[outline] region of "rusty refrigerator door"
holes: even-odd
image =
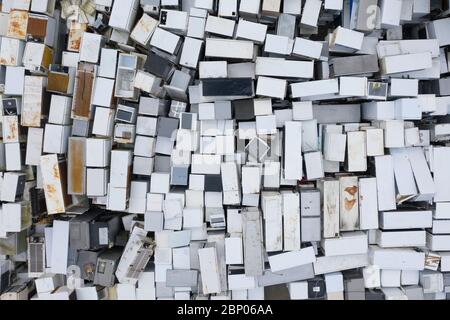
[[[68,160],[68,194],[74,194],[81,195],[85,194],[86,190],[86,166],[85,162],[86,138],[82,137],[69,137]]]
[[[73,120],[74,119],[85,120],[90,120],[92,114],[91,105],[91,100],[93,92],[95,74],[96,72],[96,66],[93,64],[80,62],[76,74],[71,116]]]
[[[28,22],[28,13],[27,11],[17,10],[11,10],[9,14],[9,20],[7,34],[8,37],[24,40],[26,39],[27,28]]]
[[[48,214],[52,214],[65,213],[67,206],[71,204],[71,197],[67,195],[66,188],[66,161],[59,162],[56,154],[50,154],[41,156],[40,166],[41,170]]]

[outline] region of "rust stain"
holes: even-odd
[[[350,186],[352,187],[347,187],[343,190],[353,196],[358,192],[358,187],[356,186]]]
[[[68,50],[78,52],[80,48],[82,34],[87,28],[87,24],[72,22],[69,33]]]
[[[60,180],[60,177],[58,164],[54,164],[52,168],[52,175],[55,179]]]
[[[11,27],[14,28],[20,28],[20,24],[16,21],[12,21],[11,23]]]
[[[431,256],[427,256],[425,260],[425,265],[430,266],[430,265],[434,265],[439,263],[441,258],[439,257]]]
[[[45,39],[47,26],[47,20],[39,17],[29,17],[28,22],[27,30],[27,34],[30,35],[34,38],[41,39]]]
[[[30,123],[34,126],[40,126],[41,121],[41,117],[40,113],[32,113],[32,115]]]
[[[44,55],[42,62],[42,66],[44,66],[47,70],[51,63],[53,56],[53,50],[52,50],[46,46],[45,48]]]
[[[49,72],[48,76],[47,91],[54,91],[63,93],[67,93],[68,87],[69,76],[66,74],[62,74]]]
[[[48,184],[50,185],[46,185],[45,188],[46,194],[45,192],[46,198],[46,200],[48,195],[48,200],[52,201],[55,205],[55,209],[50,212],[49,213],[49,214],[54,213],[59,213],[64,212],[64,209],[62,207],[61,202],[57,194],[57,190],[54,185]]]
[[[81,39],[82,38],[78,37],[74,39],[72,38],[70,42],[70,48],[73,50],[79,50],[81,41]]]
[[[28,20],[28,13],[25,11],[14,10],[10,12],[8,30],[8,36],[21,39],[25,39],[26,35]]]
[[[84,177],[84,164],[83,160],[84,156],[84,144],[77,141],[71,141],[70,146],[69,155],[70,153],[70,168],[71,188],[72,192],[79,193],[83,193]]]
[[[145,33],[148,33],[150,30],[150,23],[146,21],[143,20],[145,19],[141,19],[139,22],[139,27],[142,28]]]
[[[40,127],[41,122],[41,118],[40,113],[24,110],[22,112],[22,119],[21,123],[23,126],[32,127]]]
[[[82,68],[77,71],[72,106],[72,116],[74,116],[86,119],[90,119],[91,111],[91,95],[93,88],[94,74],[90,71],[91,67],[88,64],[80,67]]]
[[[94,272],[94,268],[96,268],[91,264],[90,263],[85,265],[84,266],[84,270],[86,274],[92,274]]]
[[[52,185],[46,185],[46,190],[49,195],[50,196],[54,195],[56,192],[56,188]]]
[[[9,129],[9,131],[7,137],[8,140],[16,140],[18,137],[18,128],[17,123],[13,121],[9,121],[8,125]]]
[[[356,202],[356,199],[348,200],[350,199],[345,198],[344,201],[344,205],[346,210],[349,211],[352,209]]]

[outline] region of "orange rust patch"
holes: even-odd
[[[48,192],[49,196],[54,195],[56,191],[56,188],[52,185],[46,185],[46,191]]]
[[[352,187],[347,187],[343,190],[353,196],[358,192],[358,187],[356,186],[350,186]]]
[[[52,185],[47,185],[45,186],[46,194],[45,194],[47,198],[48,195],[47,203],[49,202],[48,200],[52,200],[50,201],[54,202],[56,208],[50,212],[48,213],[50,214],[55,213],[59,213],[64,212],[64,210],[61,205],[61,202],[57,194],[57,189]]]
[[[79,50],[81,41],[81,38],[78,37],[74,39],[71,39],[70,44],[70,48],[73,50]]]
[[[59,180],[60,179],[59,168],[57,164],[55,164],[52,168],[52,175],[54,178]]]
[[[75,142],[77,141],[72,141],[70,145],[70,155],[71,165],[70,169],[71,187],[72,191],[78,193],[83,193],[84,175],[84,167],[83,163],[84,151],[84,144]]]
[[[356,202],[356,199],[348,200],[350,199],[345,198],[344,201],[344,205],[346,210],[349,211],[352,209]]]
[[[87,28],[87,24],[82,24],[74,22],[72,22],[69,33],[68,50],[73,51],[79,51],[81,42],[81,38],[83,33]]]
[[[26,35],[27,26],[28,20],[28,15],[26,11],[17,11],[13,10],[15,11],[10,12],[10,17],[8,29],[8,35],[16,38],[25,39]]]

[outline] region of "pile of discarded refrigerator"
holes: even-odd
[[[450,299],[450,0],[202,0],[2,0],[0,16],[0,202],[0,300],[130,300],[309,299],[362,300]]]

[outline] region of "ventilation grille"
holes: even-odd
[[[133,262],[128,269],[126,277],[129,278],[133,278],[137,279],[146,266],[149,260],[152,253],[152,249],[144,249],[144,248],[140,250],[139,251],[136,257]]]
[[[43,273],[45,272],[44,249],[44,244],[42,243],[29,243],[29,273]]]

